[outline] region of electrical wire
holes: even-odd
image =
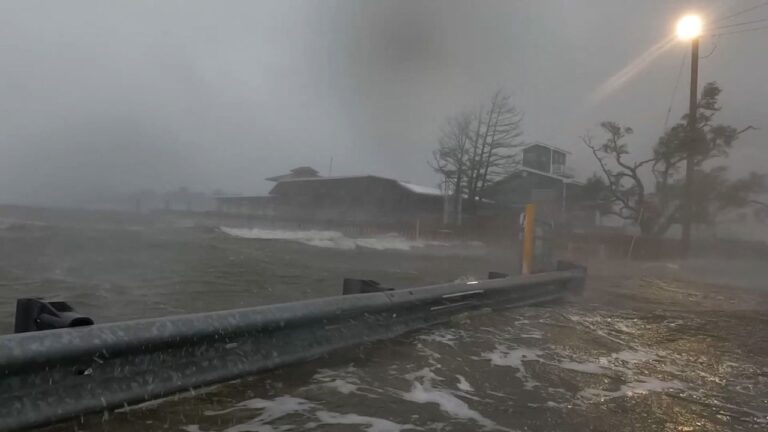
[[[727,32],[717,33],[712,34],[711,36],[721,36],[732,35],[750,32],[768,29],[768,26],[762,26],[760,27],[731,31]]]
[[[730,19],[741,15],[745,13],[750,12],[761,7],[768,6],[768,1],[766,1],[762,3],[742,10],[734,13],[730,15],[720,18],[714,21],[714,22],[718,22]]]
[[[746,25],[754,24],[768,21],[768,18],[765,18],[761,19],[750,21],[719,26],[718,26],[713,29],[718,29],[716,30],[727,28],[736,27]]]
[[[710,57],[714,53],[718,46],[718,41],[720,37],[719,35],[712,35],[713,37],[712,41],[713,45],[712,48],[708,54],[698,57],[701,59],[705,59]]]
[[[671,112],[675,97],[678,89],[682,74],[688,55],[687,51],[683,53],[680,65],[672,92],[670,100],[664,123],[663,132],[666,133]]]

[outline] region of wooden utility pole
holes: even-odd
[[[690,251],[691,229],[693,214],[694,188],[695,162],[695,156],[697,144],[697,97],[698,75],[699,51],[699,37],[692,39],[691,73],[690,88],[689,113],[687,122],[688,130],[687,151],[686,162],[685,193],[682,225],[681,252],[683,257],[687,257]]]

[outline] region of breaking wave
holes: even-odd
[[[420,248],[431,247],[452,246],[446,242],[415,240],[408,239],[397,234],[392,233],[374,237],[360,238],[349,237],[338,231],[326,230],[282,230],[255,228],[242,228],[220,227],[221,231],[231,236],[243,238],[270,240],[285,240],[298,242],[312,246],[348,250],[363,248],[382,250],[394,250],[407,251]]]

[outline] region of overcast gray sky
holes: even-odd
[[[208,191],[219,188],[236,193],[265,193],[269,186],[262,179],[300,165],[312,165],[325,174],[330,157],[334,157],[334,174],[374,173],[433,186],[438,180],[426,165],[444,117],[486,101],[498,87],[508,90],[524,114],[525,140],[541,140],[573,151],[572,164],[582,178],[596,169],[577,137],[605,118],[627,123],[637,130],[631,144],[638,155],[646,155],[662,130],[680,63],[688,47],[676,42],[612,92],[595,98],[599,86],[673,32],[674,20],[684,11],[697,10],[712,20],[764,2],[760,0],[682,1],[669,0],[391,1],[224,1],[4,1],[0,2],[0,202],[77,202],[96,194],[150,187],[165,190],[182,186]],[[768,30],[704,38],[701,55],[715,51],[701,62],[701,83],[717,79],[724,89],[722,121],[741,126],[752,124],[762,129],[742,138],[732,159],[737,171],[768,171],[768,56]],[[686,110],[688,76],[685,72],[672,103],[672,123]],[[768,18],[768,7],[762,7],[717,25]]]

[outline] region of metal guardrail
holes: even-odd
[[[519,306],[549,302],[583,289],[586,273],[586,268],[571,265],[554,272],[465,283],[454,283],[417,288],[333,297],[244,309],[17,334],[0,337],[0,431],[42,425],[89,412],[111,409],[150,400],[193,388],[229,380],[268,369],[317,357],[332,350],[359,343],[390,338],[411,330],[448,320],[453,315],[475,309]]]

